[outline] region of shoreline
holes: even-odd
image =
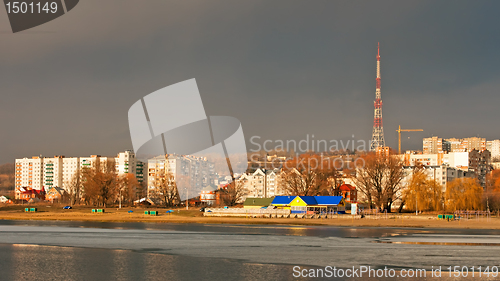
[[[325,219],[267,218],[225,217],[206,217],[197,209],[191,210],[179,209],[170,214],[165,213],[167,209],[125,208],[120,209],[112,208],[106,208],[104,213],[91,213],[91,207],[80,207],[70,210],[63,210],[57,207],[37,206],[29,206],[38,208],[39,212],[29,213],[24,213],[24,206],[17,206],[6,210],[0,209],[0,220],[24,220],[94,222],[167,223],[226,224],[261,225],[284,225],[348,227],[377,227],[422,228],[465,229],[500,229],[500,218],[494,217],[490,218],[462,220],[454,221],[438,220],[436,215],[421,215],[417,216],[408,214],[389,214],[387,219],[382,217],[377,219],[368,216],[364,218],[353,218],[348,216],[344,217]],[[159,216],[144,215],[146,210],[159,210]],[[134,213],[127,213],[130,209]]]

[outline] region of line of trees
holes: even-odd
[[[370,153],[361,156],[362,161],[356,161],[361,164],[355,168],[355,174],[352,178],[359,192],[364,195],[370,208],[375,208],[387,210],[387,212],[391,212],[392,205],[396,200],[401,199],[403,185],[401,184],[405,174],[402,160],[398,157],[394,157],[391,155]]]
[[[112,162],[108,162],[92,167],[86,167],[81,169],[80,173],[76,173],[73,177],[67,184],[69,187],[69,195],[71,204],[78,204],[83,201],[85,204],[102,207],[119,202],[123,204],[131,206],[135,200],[142,196],[143,187],[133,174],[126,174],[118,176],[115,169],[115,164]]]
[[[500,171],[494,171],[488,178],[489,191],[485,193],[475,178],[460,178],[449,182],[445,188],[437,181],[430,178],[426,175],[424,166],[418,165],[411,170],[411,176],[408,177],[402,158],[391,154],[384,154],[368,153],[360,156],[353,162],[357,164],[350,170],[335,164],[335,158],[314,154],[304,154],[285,162],[281,173],[280,184],[286,194],[304,196],[327,195],[341,195],[339,187],[342,182],[342,177],[349,177],[357,188],[359,194],[366,199],[366,203],[371,208],[377,208],[391,212],[394,204],[398,201],[400,213],[404,207],[410,210],[432,211],[478,210],[488,205],[492,209],[500,209]]]
[[[340,193],[339,187],[341,175],[339,171],[342,167],[331,158],[316,154],[303,154],[284,163],[280,179],[280,184],[285,193],[291,195],[307,196],[326,195],[339,195]]]

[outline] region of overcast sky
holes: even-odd
[[[247,140],[254,136],[272,140],[304,139],[307,134],[314,134],[315,139],[370,139],[373,126],[377,41],[381,47],[382,94],[385,137],[389,146],[397,147],[397,127],[423,129],[424,133],[406,133],[403,138],[403,149],[421,149],[423,137],[435,135],[446,137],[482,136],[491,139],[499,139],[500,69],[500,1],[237,1],[83,0],[67,14],[46,24],[20,33],[12,34],[5,10],[0,10],[0,128],[1,138],[0,163],[14,162],[15,158],[43,155],[87,156],[91,154],[112,155],[131,147],[127,116],[128,108],[140,98],[160,88],[195,77],[208,115],[228,115],[240,119]],[[256,148],[247,142],[248,149]]]

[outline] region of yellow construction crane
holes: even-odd
[[[396,130],[398,133],[398,154],[401,154],[401,132],[408,132],[423,131],[423,129],[401,129],[401,128],[400,124],[398,130]]]

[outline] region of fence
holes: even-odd
[[[274,218],[296,218],[319,219],[359,219],[362,217],[360,215],[356,215],[333,213],[301,213],[299,214],[293,213],[288,209],[258,209],[230,208],[205,208],[204,216],[220,217],[225,216],[243,216],[251,218],[251,217]]]
[[[362,215],[367,218],[376,219],[388,219],[389,217],[386,209],[382,213],[379,209],[365,209],[360,211],[361,215]]]
[[[466,219],[468,220],[472,219],[481,220],[485,220],[489,221],[491,217],[491,215],[490,211],[486,211],[464,210],[458,210],[454,212],[454,215],[456,219]]]
[[[254,209],[234,208],[206,208],[204,214],[206,216],[276,216],[274,217],[282,216],[286,216],[290,215],[290,210],[282,209],[262,209],[258,208]]]

